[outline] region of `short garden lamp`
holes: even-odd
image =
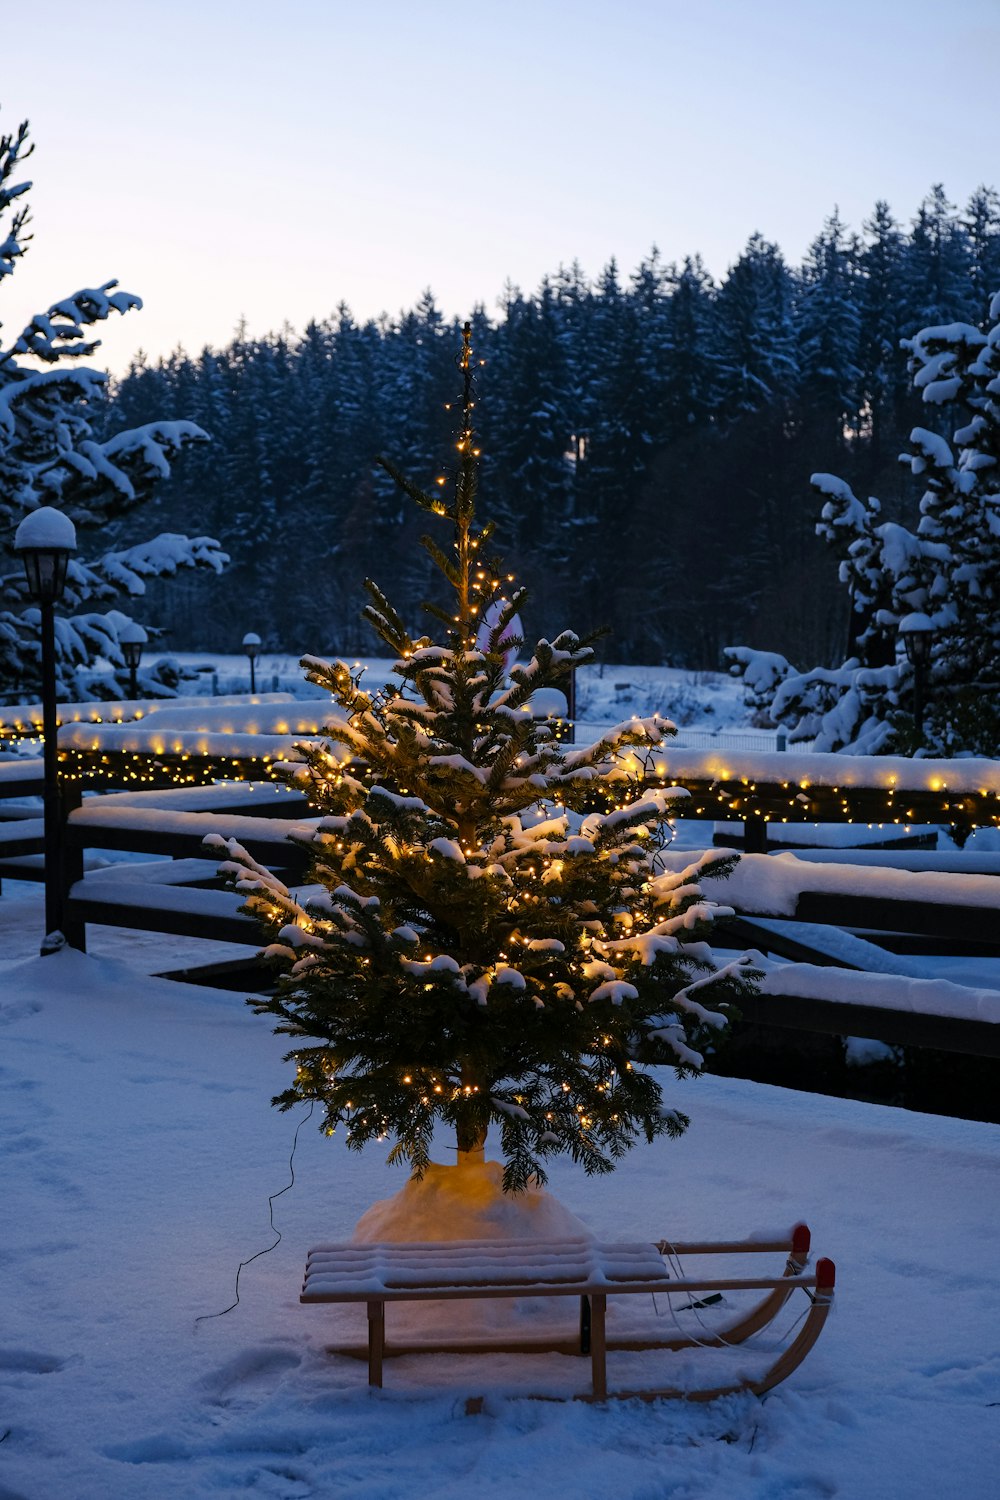
[[[52,951],[58,944],[53,937],[62,930],[62,833],[58,776],[54,605],[63,595],[69,559],[76,550],[75,525],[66,515],[52,507],[41,507],[24,518],[15,532],[14,549],[21,554],[25,569],[28,595],[40,608],[40,627],[43,725],[45,885],[46,936],[42,946],[42,953]]]
[[[256,691],[255,676],[255,663],[261,651],[262,642],[260,637],[256,633],[250,632],[244,636],[242,643],[243,650],[249,659],[250,667],[250,690],[252,694]]]
[[[118,640],[124,662],[129,670],[129,700],[135,700],[137,696],[137,671],[141,661],[143,648],[148,642],[148,635],[142,626],[133,621],[129,621],[118,634]]]
[[[914,713],[915,735],[919,747],[923,745],[924,696],[927,670],[929,666],[935,628],[929,616],[922,612],[911,612],[900,619],[897,631],[903,642],[907,657],[914,670]]]

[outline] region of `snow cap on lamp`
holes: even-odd
[[[35,550],[54,550],[75,552],[77,547],[75,526],[70,518],[54,507],[43,506],[25,516],[16,529],[14,547],[16,551]]]

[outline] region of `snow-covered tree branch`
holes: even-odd
[[[108,549],[108,525],[149,499],[156,484],[169,476],[172,463],[189,445],[209,440],[203,429],[188,421],[155,421],[101,440],[94,435],[94,417],[106,401],[107,375],[76,363],[100,347],[85,332],[111,317],[142,306],[140,299],[110,281],[97,288],[84,289],[32,317],[13,341],[0,345],[0,531],[3,548],[3,606],[0,610],[0,693],[36,693],[33,664],[39,655],[37,611],[28,606],[20,562],[12,550],[14,532],[25,515],[43,506],[56,506],[73,520],[83,549],[93,545],[72,563],[65,603],[75,614],[60,620],[57,642],[60,696],[77,700],[91,695],[87,669],[98,656],[123,669],[118,635],[131,616],[115,608],[96,615],[86,605],[142,596],[148,578],[170,576],[182,568],[222,569],[228,558],[213,538],[166,534],[146,542]],[[14,134],[0,137],[0,279],[10,278],[28,245],[26,195],[32,184],[17,177],[30,151],[27,123]],[[171,692],[166,678],[158,686],[149,678],[145,685],[154,691]],[[103,691],[116,691],[113,674]]]
[[[878,499],[860,500],[846,483],[832,474],[813,474],[812,486],[823,502],[817,530],[840,558],[839,576],[851,596],[856,654],[838,667],[799,672],[781,657],[739,646],[726,650],[734,672],[743,677],[750,705],[789,729],[792,739],[815,739],[817,749],[874,753],[921,748],[933,754],[995,754],[1000,730],[1000,299],[998,292],[982,329],[960,322],[930,326],[906,341],[914,387],[928,406],[959,408],[951,443],[929,428],[915,427],[901,461],[924,486],[916,529],[881,519]],[[901,620],[915,613],[926,617],[934,632],[927,675],[928,703],[925,744],[914,746],[911,710],[914,674],[897,636]]]

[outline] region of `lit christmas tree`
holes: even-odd
[[[643,784],[650,751],[675,731],[658,715],[620,725],[586,748],[561,745],[552,724],[532,715],[532,698],[592,658],[594,648],[569,630],[538,644],[528,664],[506,665],[511,630],[525,595],[486,553],[492,527],[475,519],[478,458],[470,332],[467,324],[460,363],[463,380],[457,470],[428,495],[380,459],[412,502],[453,529],[450,553],[428,536],[421,541],[450,590],[450,606],[425,605],[441,640],[411,636],[383,592],[369,580],[366,617],[395,656],[395,683],[371,694],[344,663],[304,658],[308,679],[328,689],[342,712],[292,775],[325,814],[310,844],[315,893],[301,901],[232,841],[226,870],[272,938],[266,952],[281,968],[275,997],[252,1003],[295,1039],[296,1082],[274,1102],[284,1109],[308,1099],[322,1103],[327,1132],[343,1128],[350,1147],[393,1138],[390,1160],[407,1159],[418,1178],[427,1167],[435,1122],[454,1128],[460,1166],[481,1159],[488,1128],[498,1126],[507,1192],[545,1181],[544,1160],[566,1152],[589,1172],[608,1172],[639,1137],[679,1136],[689,1121],[665,1103],[653,1067],[670,1063],[681,1077],[697,1071],[755,976],[745,960],[717,968],[706,940],[715,910],[697,884],[698,869],[668,875],[657,866],[678,792]]]

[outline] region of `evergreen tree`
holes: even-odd
[[[972,306],[971,319],[979,324],[988,317],[991,299],[1000,284],[1000,196],[992,189],[982,185],[975,190],[969,201],[962,223],[967,236],[971,260]]]
[[[635,380],[645,405],[644,428],[648,449],[656,449],[667,440],[669,430],[667,409],[665,399],[672,346],[669,310],[676,267],[663,265],[658,248],[654,245],[649,255],[642,260],[632,275],[627,300],[632,310],[636,335]]]
[[[856,358],[860,373],[859,396],[859,422],[861,434],[870,437],[874,470],[879,466],[887,433],[896,431],[907,388],[905,356],[900,346],[904,327],[901,276],[904,238],[886,202],[879,201],[864,228],[867,240],[859,254],[859,335]]]
[[[169,474],[171,460],[187,445],[205,440],[206,434],[190,422],[156,421],[97,440],[93,414],[104,404],[107,376],[81,365],[100,345],[85,330],[142,303],[111,281],[98,288],[81,290],[34,317],[8,346],[0,345],[0,518],[10,574],[3,582],[11,606],[0,612],[0,692],[23,694],[40,654],[38,610],[26,602],[23,572],[12,548],[16,527],[25,515],[43,506],[54,505],[73,521],[81,540],[92,534],[102,551],[95,557],[70,561],[65,599],[71,615],[58,618],[56,635],[58,692],[63,700],[90,697],[95,684],[79,672],[102,656],[118,666],[126,677],[118,636],[129,616],[106,606],[123,595],[137,597],[145,592],[147,579],[174,574],[180,566],[221,569],[226,559],[213,538],[164,534],[148,541],[109,547],[110,529],[149,497],[157,482]],[[26,199],[31,183],[17,177],[31,150],[26,122],[13,134],[0,136],[0,283],[11,278],[30,240]],[[123,687],[106,680],[102,691],[119,697]],[[143,691],[158,690],[153,674],[143,678]],[[159,690],[171,691],[165,679]]]
[[[969,249],[968,238],[941,184],[935,184],[917,212],[904,259],[903,272],[903,289],[906,323],[910,328],[941,324],[949,318],[964,320],[977,317],[973,287],[969,276]]]
[[[568,267],[560,266],[553,281],[553,287],[566,375],[565,401],[569,441],[568,450],[572,472],[567,518],[572,523],[587,519],[580,514],[580,497],[588,454],[591,429],[596,419],[596,408],[591,382],[593,363],[591,356],[590,315],[592,292],[580,264],[576,260]]]
[[[719,289],[715,302],[719,400],[730,415],[755,411],[786,396],[798,375],[793,320],[793,279],[777,247],[755,233]]]
[[[661,428],[665,442],[686,437],[694,427],[699,430],[713,417],[715,407],[716,361],[714,343],[713,284],[699,256],[686,257],[680,270],[672,266],[667,274],[671,291],[664,310],[664,366],[661,388],[662,415]]]
[[[860,405],[858,355],[860,316],[856,270],[857,246],[835,211],[809,248],[801,277],[796,318],[799,349],[800,396],[838,440],[858,430]]]
[[[644,311],[620,287],[616,263],[612,260],[603,272],[590,308],[590,390],[594,413],[590,421],[585,461],[577,467],[577,521],[594,527],[575,565],[576,587],[581,598],[600,590],[607,601],[609,623],[627,651],[634,649],[635,623],[633,581],[629,558],[620,555],[623,546],[634,548],[645,561],[649,552],[633,525],[652,450],[651,428],[657,406],[656,389],[658,374],[643,358]],[[623,565],[611,589],[606,586],[604,560],[614,552]]]
[[[394,655],[397,685],[369,694],[343,663],[306,657],[307,676],[330,692],[341,712],[294,776],[325,814],[311,846],[319,896],[304,904],[234,844],[227,868],[272,937],[266,952],[281,968],[275,998],[253,1004],[295,1039],[296,1082],[275,1103],[321,1102],[328,1133],[343,1125],[350,1146],[393,1136],[391,1159],[406,1158],[417,1176],[425,1169],[435,1122],[454,1127],[460,1156],[480,1157],[490,1123],[498,1126],[508,1192],[544,1179],[544,1160],[566,1152],[589,1172],[607,1172],[637,1139],[679,1134],[688,1121],[665,1105],[651,1065],[672,1064],[683,1077],[702,1066],[697,1048],[726,1029],[726,1010],[753,982],[745,960],[716,970],[705,942],[714,911],[697,886],[697,871],[658,875],[656,857],[671,806],[670,794],[641,784],[646,754],[673,729],[657,716],[620,726],[592,746],[565,751],[531,711],[533,696],[591,658],[592,645],[568,630],[537,644],[529,662],[506,672],[502,640],[524,596],[488,554],[491,526],[476,521],[478,459],[470,331],[465,325],[457,473],[429,494],[380,460],[418,511],[451,525],[450,549],[426,535],[422,543],[447,587],[448,604],[425,606],[439,636],[410,636],[394,606],[371,581],[365,616]]]
[[[817,530],[834,547],[858,620],[854,633],[858,648],[869,660],[853,656],[837,668],[798,673],[788,667],[776,681],[769,712],[774,721],[788,724],[795,737],[816,736],[818,749],[875,753],[923,748],[939,754],[974,753],[993,757],[1000,734],[1000,501],[995,480],[1000,454],[1000,293],[994,296],[984,329],[955,321],[929,327],[906,341],[915,390],[930,409],[958,407],[960,415],[951,444],[930,428],[914,427],[903,462],[924,484],[916,530],[881,518],[878,500],[860,501],[848,484],[832,474],[816,473],[811,483],[824,502]],[[911,713],[914,677],[896,637],[901,619],[921,614],[933,630],[924,745],[915,746]],[[752,680],[760,675],[754,653],[738,648],[728,652],[736,670]],[[872,650],[872,641],[882,641],[889,650]]]
[[[564,530],[571,473],[567,457],[570,438],[566,419],[565,373],[557,310],[551,287],[544,282],[537,299],[527,301],[519,295],[510,302],[493,378],[499,392],[491,401],[491,428],[496,431],[497,503],[496,515],[518,561],[533,562],[541,573],[569,558]]]

